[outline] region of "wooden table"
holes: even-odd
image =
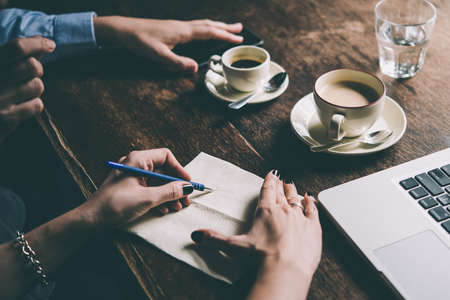
[[[46,71],[45,113],[41,120],[41,125],[86,196],[93,192],[106,176],[105,161],[117,159],[131,150],[164,147],[169,147],[184,165],[202,151],[215,155],[263,177],[269,169],[276,168],[293,177],[299,190],[315,194],[327,188],[445,148],[450,147],[450,84],[450,57],[447,53],[450,42],[450,2],[443,0],[435,0],[439,13],[423,70],[414,78],[407,80],[394,80],[380,74],[378,66],[373,11],[376,1],[348,0],[325,1],[305,0],[284,0],[262,1],[230,0],[188,1],[176,0],[52,1],[32,2],[28,7],[60,12],[94,9],[99,15],[114,14],[142,17],[193,19],[206,17],[230,22],[240,21],[265,39],[264,47],[271,53],[272,59],[286,68],[291,80],[289,88],[277,101],[232,112],[208,94],[202,83],[204,70],[192,77],[167,73],[124,52],[103,53],[68,60],[48,67]],[[380,75],[388,87],[388,94],[404,108],[408,119],[408,128],[404,137],[394,147],[373,155],[362,157],[340,157],[311,153],[294,135],[289,124],[289,113],[295,103],[303,96],[311,92],[314,79],[325,71],[341,67],[361,69]],[[117,234],[118,247],[149,299],[226,299],[239,288],[231,288],[179,262],[137,238],[127,234]],[[311,285],[310,299],[387,299],[395,296],[325,215],[321,215],[323,230],[324,248],[322,261]]]

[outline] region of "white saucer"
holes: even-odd
[[[235,102],[240,100],[248,96],[254,92],[241,92],[234,89],[228,86],[224,78],[211,70],[208,70],[205,76],[204,82],[207,89],[211,95],[221,100],[228,102]],[[287,75],[285,80],[281,87],[276,91],[271,93],[267,93],[262,91],[260,95],[252,99],[248,104],[253,104],[267,102],[272,100],[278,97],[285,92],[288,86],[289,82],[289,78]],[[268,75],[263,82],[267,81],[273,76],[280,72],[285,72],[284,68],[272,61],[270,65],[270,70]]]
[[[381,116],[369,130],[372,131],[382,129],[389,129],[393,131],[393,135],[382,144],[375,146],[369,146],[361,144],[357,144],[339,147],[326,151],[326,153],[342,155],[363,155],[377,152],[392,146],[399,141],[405,132],[407,125],[406,115],[400,105],[387,95],[384,108]],[[316,110],[313,94],[312,92],[299,100],[294,106],[291,112],[290,117],[291,126],[298,137],[303,141],[310,146],[322,145],[332,142],[328,139],[326,130],[319,120]]]

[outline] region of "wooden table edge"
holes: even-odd
[[[81,190],[85,200],[98,189],[90,176],[87,171],[78,159],[70,147],[62,133],[53,122],[47,110],[44,110],[41,115],[36,118],[39,124],[42,129],[73,179]],[[118,251],[128,267],[135,277],[148,299],[152,300],[157,299],[163,299],[167,298],[161,288],[157,283],[155,278],[151,271],[146,268],[145,274],[141,274],[140,269],[132,267],[139,263],[145,263],[144,259],[139,253],[133,243],[128,242],[113,235],[113,242]]]

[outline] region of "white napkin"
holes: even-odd
[[[251,219],[259,194],[263,179],[232,164],[204,153],[201,153],[185,167],[194,180],[214,189],[211,193],[195,191],[190,197],[193,203],[188,207],[178,212],[162,216],[156,213],[147,214],[132,224],[128,229],[170,255],[218,279],[231,283],[240,278],[246,270],[245,264],[232,260],[218,252],[196,246],[190,238],[191,232],[203,228],[213,229],[227,235],[242,233],[246,222]]]

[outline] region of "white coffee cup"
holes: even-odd
[[[320,121],[326,128],[328,132],[328,137],[333,140],[340,140],[344,137],[353,137],[358,136],[364,133],[374,124],[381,114],[384,106],[386,89],[382,80],[375,76],[366,72],[347,69],[338,69],[327,72],[315,80],[313,92],[317,111]],[[374,97],[366,104],[354,106],[344,102],[349,99],[331,99],[324,96],[326,89],[330,87],[330,84],[339,84],[343,82],[348,82],[357,84],[370,89],[374,92]]]
[[[224,77],[227,83],[236,90],[244,92],[250,92],[256,90],[268,76],[270,67],[270,55],[265,49],[255,46],[237,46],[225,51],[222,56],[214,55],[209,59],[209,68],[213,71]],[[244,60],[250,60],[260,63],[253,67],[240,67],[232,66],[235,62]]]

